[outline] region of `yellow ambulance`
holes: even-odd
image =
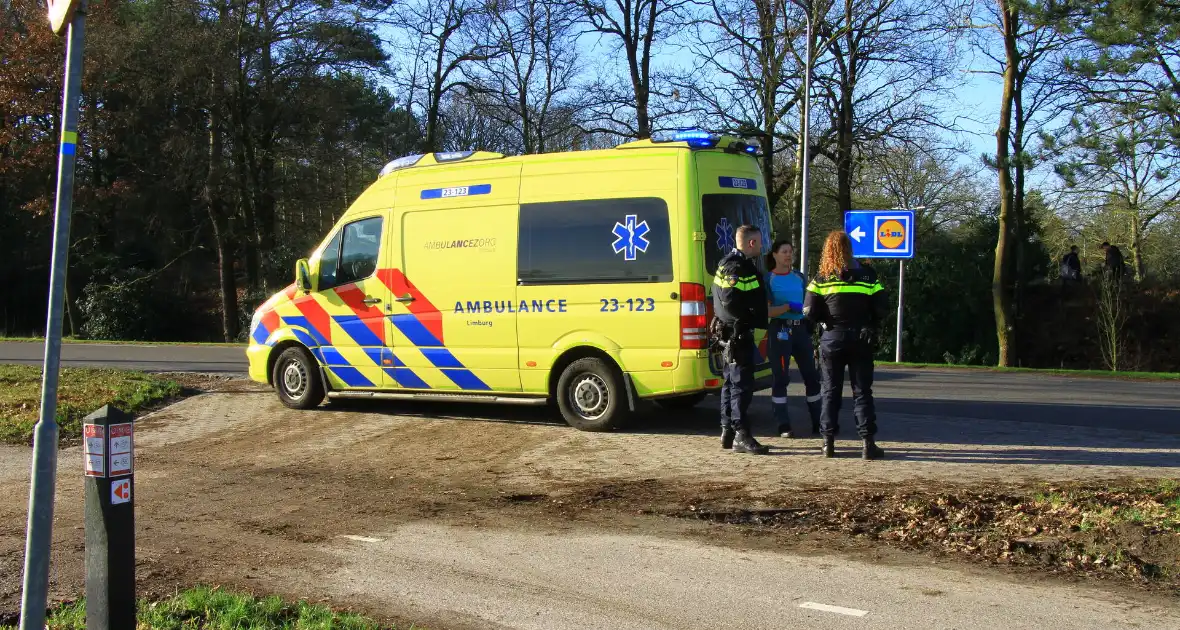
[[[554,401],[567,422],[580,430],[599,431],[618,427],[643,398],[672,409],[692,407],[721,385],[720,363],[708,350],[706,328],[712,314],[711,279],[719,259],[733,248],[735,228],[743,224],[759,225],[768,251],[772,231],[756,144],[699,130],[685,130],[665,139],[630,142],[611,149],[508,157],[487,151],[412,155],[390,162],[307,259],[296,262],[296,282],[261,305],[253,316],[248,351],[251,379],[272,385],[285,406],[308,410],[328,398],[430,399],[543,405]]]

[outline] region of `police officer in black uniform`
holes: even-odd
[[[885,454],[875,443],[876,420],[872,389],[877,329],[888,311],[887,297],[873,268],[858,264],[852,257],[851,241],[844,231],[833,231],[825,242],[817,275],[807,288],[803,313],[822,327],[821,347],[822,403],[820,431],[823,437],[822,454],[826,457],[835,457],[835,438],[839,431],[838,418],[841,402],[845,367],[848,368],[854,399],[854,411],[859,435],[863,440],[863,459],[879,459]]]
[[[719,262],[714,280],[713,295],[715,316],[718,322],[723,349],[724,383],[721,392],[722,447],[739,453],[766,454],[770,448],[758,443],[753,437],[748,412],[754,393],[754,371],[757,355],[753,329],[768,327],[768,302],[759,271],[754,262],[761,253],[761,231],[752,225],[741,225],[735,233],[737,246]]]

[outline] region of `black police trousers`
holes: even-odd
[[[721,427],[751,433],[751,429],[748,412],[754,393],[755,381],[754,377],[755,349],[751,336],[746,340],[745,336],[742,341],[736,340],[730,343],[742,343],[742,348],[735,348],[735,362],[723,359],[723,383],[721,391]]]
[[[833,330],[824,332],[820,341],[822,382],[821,387],[822,402],[820,432],[825,437],[836,437],[839,433],[838,417],[841,406],[845,367],[848,369],[854,401],[854,413],[860,438],[873,437],[877,431],[875,410],[872,392],[874,364],[872,346],[860,337],[859,331]]]

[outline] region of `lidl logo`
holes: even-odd
[[[877,238],[881,247],[888,249],[895,249],[902,245],[906,239],[905,227],[898,220],[888,220],[881,223],[877,229]]]

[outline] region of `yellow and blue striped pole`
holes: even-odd
[[[21,612],[20,630],[41,630],[45,624],[56,478],[59,428],[56,419],[63,311],[78,134],[78,115],[82,70],[86,0],[78,3],[68,28],[63,98],[62,133],[60,138],[58,176],[55,204],[55,217],[40,415],[35,427]]]

